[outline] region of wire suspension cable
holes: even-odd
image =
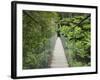
[[[40,25],[38,21],[37,21],[31,16],[30,15],[28,12],[24,11],[23,12],[34,21],[37,23],[39,24],[37,25],[43,26],[41,25]]]
[[[79,25],[91,16],[89,14],[87,17],[82,20],[77,24],[73,27],[75,27]]]

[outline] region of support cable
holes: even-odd
[[[91,16],[89,14],[87,17],[82,20],[77,24],[73,27],[75,27],[79,25]]]
[[[34,21],[39,25],[41,26],[43,25],[40,25],[38,21],[37,21],[31,16],[30,15],[28,12],[24,11],[23,12]]]

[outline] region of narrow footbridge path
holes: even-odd
[[[60,37],[58,37],[56,41],[55,47],[52,55],[53,55],[52,58],[50,66],[52,68],[57,68],[68,67],[68,63],[65,55],[64,50]]]

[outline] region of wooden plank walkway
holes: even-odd
[[[68,63],[65,55],[64,50],[60,37],[58,37],[56,41],[55,47],[52,55],[53,55],[50,66],[52,68],[57,68],[68,67]]]

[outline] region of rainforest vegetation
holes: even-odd
[[[52,54],[55,44],[57,37],[57,32],[59,31],[60,36],[59,37],[61,38],[65,53],[66,57],[68,60],[69,67],[86,66],[90,66],[91,60],[90,56],[91,56],[90,52],[91,46],[91,32],[90,34],[91,28],[91,21],[90,14],[80,13],[55,12],[41,11],[35,11],[27,10],[23,10],[23,17],[22,15],[23,21],[23,69],[45,68],[49,68],[50,61],[52,58]]]

